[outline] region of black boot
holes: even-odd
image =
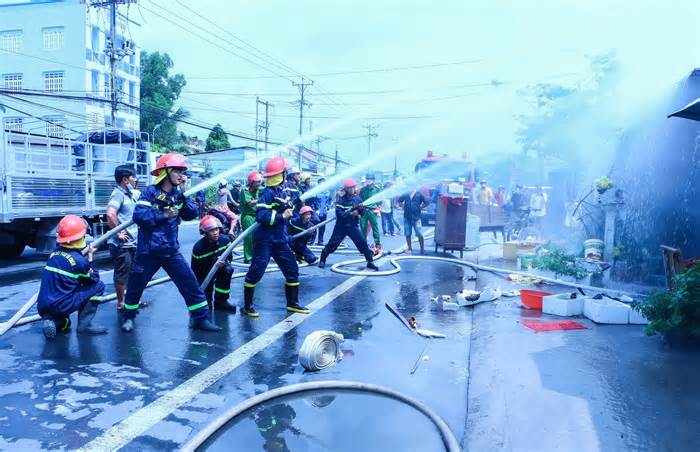
[[[216,325],[210,321],[208,317],[202,317],[204,318],[193,319],[191,322],[191,328],[201,330],[203,331],[216,332],[222,331],[222,328]]]
[[[299,287],[298,283],[294,285],[285,284],[285,292],[287,304],[287,311],[303,314],[309,314],[310,310],[298,304],[298,295]]]
[[[318,265],[318,268],[322,268],[321,269],[325,268],[326,264],[327,254],[325,253],[325,249],[324,251],[322,251]]]
[[[221,294],[221,296],[217,293],[215,296],[214,309],[224,311],[235,314],[237,310],[237,307],[229,301],[228,294]]]
[[[92,325],[92,320],[93,320],[97,311],[98,305],[96,302],[89,301],[79,310],[78,317],[78,321],[77,332],[81,334],[92,334],[90,335],[104,334],[108,331],[106,328],[99,326]]]
[[[244,286],[244,306],[241,310],[241,314],[246,316],[255,318],[259,317],[259,313],[258,313],[253,306],[253,300],[255,288],[253,287]]]
[[[369,269],[377,271],[380,269],[372,262],[374,261],[368,261],[366,267]]]

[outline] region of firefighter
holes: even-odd
[[[381,236],[379,230],[377,218],[380,212],[379,203],[376,202],[369,205],[366,205],[361,217],[360,222],[363,237],[367,238],[368,232],[368,227],[371,227],[375,246],[375,254],[379,254],[381,251]],[[375,176],[370,173],[366,175],[366,184],[360,191],[360,197],[363,202],[382,191],[382,190],[379,186],[375,185]]]
[[[302,194],[300,182],[301,175],[299,170],[292,167],[287,170],[286,178],[286,182],[283,184],[282,189],[284,191],[285,197],[289,197],[290,201],[294,207],[294,211],[298,212],[303,204],[302,200],[300,198]]]
[[[255,215],[257,202],[261,192],[262,176],[256,171],[252,171],[247,178],[247,187],[241,191],[240,198],[241,220],[242,230],[245,230],[255,223]],[[253,238],[250,234],[244,238],[244,263],[250,263],[252,257],[253,247]]]
[[[133,220],[139,226],[136,255],[129,277],[122,330],[128,332],[133,331],[135,318],[139,308],[139,301],[146,285],[160,268],[164,269],[176,286],[186,302],[191,318],[190,326],[195,329],[210,331],[221,331],[221,328],[210,322],[208,317],[209,311],[206,298],[199,286],[196,278],[179,250],[178,227],[181,220],[194,220],[197,215],[197,208],[193,201],[184,195],[181,189],[187,183],[187,164],[184,157],[177,153],[168,153],[159,158],[154,169],[151,173],[155,178],[155,184],[147,187],[142,193],[133,213]]]
[[[272,256],[286,278],[285,293],[288,311],[297,313],[308,314],[309,310],[298,303],[299,282],[298,277],[298,266],[294,254],[288,245],[287,228],[287,222],[292,216],[293,207],[290,197],[284,187],[286,164],[285,158],[280,157],[274,157],[266,164],[264,174],[266,187],[260,195],[256,208],[256,221],[260,227],[253,233],[253,254],[250,266],[244,282],[244,306],[240,313],[252,317],[259,317],[258,313],[253,306],[254,290],[256,285],[262,277]]]
[[[324,269],[327,256],[334,252],[346,236],[352,240],[359,252],[365,256],[367,263],[367,268],[377,270],[378,268],[373,262],[373,254],[359,228],[358,220],[364,209],[361,198],[355,194],[356,182],[353,178],[344,181],[343,190],[343,195],[336,201],[336,222],[330,239],[328,243],[322,251],[318,267]]]
[[[213,266],[217,265],[218,269],[209,285],[203,290],[211,310],[212,302],[215,308],[234,313],[237,307],[229,302],[231,280],[233,273],[233,268],[229,262],[219,262],[218,258],[231,242],[230,238],[225,234],[221,222],[215,216],[205,216],[200,220],[199,231],[204,237],[194,244],[192,251],[191,267],[200,286]]]
[[[311,265],[317,261],[317,258],[308,246],[309,242],[313,242],[313,235],[310,233],[295,239],[290,238],[290,245],[298,261],[304,261]],[[292,218],[289,223],[289,230],[290,236],[304,231],[313,226],[312,220],[313,210],[310,206],[303,206],[300,210],[299,215]]]
[[[55,339],[57,332],[66,333],[71,327],[70,314],[78,310],[78,323],[77,332],[87,334],[105,334],[107,329],[93,325],[92,321],[98,308],[99,298],[104,292],[105,286],[92,264],[94,250],[90,248],[86,258],[81,252],[86,246],[86,225],[83,219],[75,215],[67,215],[59,223],[57,229],[57,246],[48,259],[43,273],[37,301],[39,313],[43,320],[43,333],[47,339]]]

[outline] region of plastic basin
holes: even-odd
[[[542,310],[543,301],[543,297],[546,296],[553,295],[552,293],[540,291],[530,290],[523,289],[525,290],[521,290],[521,301],[524,306],[530,309]]]

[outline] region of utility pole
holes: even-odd
[[[397,153],[395,153],[394,156],[394,163],[393,178],[396,179],[398,175],[397,166]],[[391,139],[394,143],[398,143],[398,139],[399,138],[395,137]],[[397,144],[394,146],[398,146]]]
[[[292,85],[299,88],[300,94],[300,100],[297,102],[299,106],[299,136],[300,142],[297,147],[298,151],[298,165],[300,172],[302,165],[302,147],[301,139],[303,135],[303,111],[305,106],[311,106],[311,104],[305,101],[305,92],[307,87],[313,85],[313,80],[306,80],[302,75],[300,84],[292,81]]]
[[[264,140],[264,152],[266,156],[268,149],[269,133],[269,107],[273,105],[268,101],[261,101],[256,95],[256,157],[258,157],[259,151],[259,135],[261,130],[265,129]],[[265,121],[261,124],[259,120],[259,105],[261,104],[265,106]]]
[[[323,142],[330,139],[329,137],[325,136],[317,136],[317,138],[313,141],[316,143],[317,159],[317,171],[318,173],[321,163],[321,159],[322,155],[320,145]]]
[[[372,138],[376,138],[378,135],[375,131],[377,127],[376,125],[367,124],[363,126],[367,131],[367,151],[368,157],[371,153],[371,140]]]
[[[123,4],[136,3],[137,0],[105,0],[103,1],[96,1],[89,4],[89,6],[98,8],[109,7],[110,11],[110,25],[108,42],[106,43],[105,52],[109,58],[110,68],[110,102],[111,106],[110,123],[111,127],[116,127],[116,117],[118,109],[117,77],[116,73],[117,67],[117,62],[126,56],[134,53],[133,41],[125,40],[119,49],[116,44],[117,38],[117,9],[118,5]]]
[[[336,145],[335,148],[335,156],[334,174],[338,174],[338,163],[339,159],[338,154],[339,154],[338,145]]]

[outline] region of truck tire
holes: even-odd
[[[0,259],[10,259],[15,258],[21,255],[25,248],[25,246],[22,242],[22,244],[0,245]]]

